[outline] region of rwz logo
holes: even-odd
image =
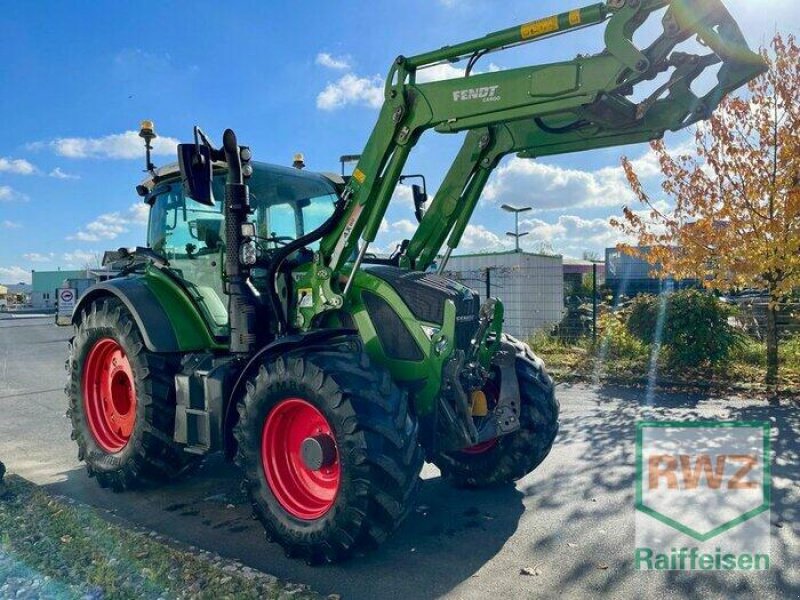
[[[494,86],[489,86],[459,90],[453,91],[453,99],[455,102],[471,100],[479,100],[483,102],[491,102],[498,101],[502,98],[498,94],[499,85],[492,85]]]

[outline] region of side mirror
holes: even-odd
[[[418,222],[421,221],[425,213],[425,206],[428,200],[427,194],[419,184],[412,184],[412,193],[415,210],[415,216]]]
[[[210,148],[204,145],[196,144],[178,144],[178,161],[185,195],[206,206],[214,206],[212,187],[213,168]]]

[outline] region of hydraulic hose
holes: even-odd
[[[332,231],[340,223],[345,211],[345,200],[339,200],[336,204],[333,214],[317,229],[294,240],[276,251],[267,268],[267,281],[271,282],[268,295],[272,305],[271,309],[276,319],[278,336],[283,335],[288,331],[287,317],[281,307],[281,303],[277,293],[275,283],[277,274],[284,261],[294,252],[320,239]]]

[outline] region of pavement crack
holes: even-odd
[[[39,390],[22,391],[4,395],[0,395],[0,400],[16,398],[22,396],[26,396],[54,392],[63,391],[63,387],[49,389]]]

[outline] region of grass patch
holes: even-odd
[[[629,333],[622,322],[609,315],[604,321],[596,343],[586,337],[568,343],[542,332],[536,334],[529,339],[530,346],[545,362],[548,369],[557,380],[587,379],[639,381],[647,376],[651,358],[652,346],[637,339]],[[657,364],[657,375],[659,380],[688,385],[706,384],[721,388],[742,387],[756,389],[763,385],[766,369],[766,349],[763,343],[747,337],[732,349],[730,359],[724,363],[711,368],[678,368],[671,366],[664,352],[660,354]],[[780,367],[778,387],[789,392],[797,392],[800,388],[800,335],[782,341],[779,347]]]
[[[309,599],[320,597],[304,586],[282,583],[274,577],[204,552],[193,553],[169,545],[154,534],[130,530],[105,520],[91,507],[71,504],[68,500],[51,496],[32,484],[16,476],[6,478],[6,489],[0,500],[0,597],[14,597],[18,590],[8,588],[3,591],[3,585],[23,588],[22,597],[94,598],[137,599],[141,598],[256,599],[290,598]]]

